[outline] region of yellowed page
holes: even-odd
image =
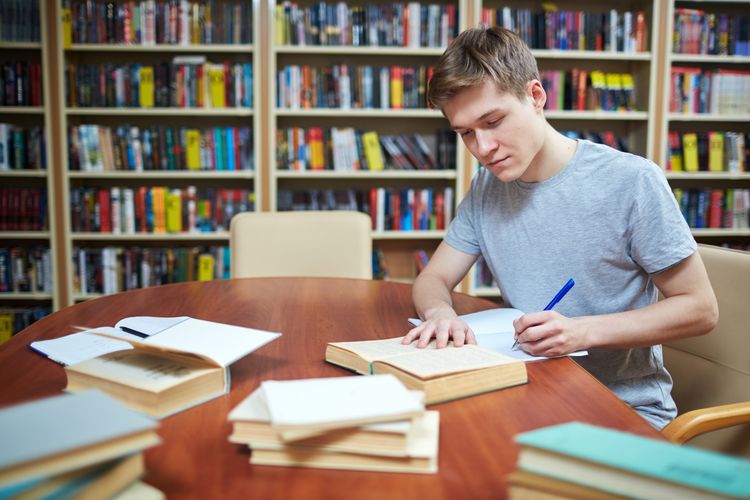
[[[347,350],[356,354],[370,363],[376,360],[383,359],[391,356],[409,353],[416,350],[416,342],[409,345],[404,345],[401,343],[403,336],[389,339],[367,341],[345,342],[332,342],[331,345]]]
[[[125,351],[107,355],[89,360],[67,367],[68,370],[91,376],[158,393],[169,388],[188,381],[200,376],[208,371],[218,369],[211,366],[201,367],[193,364],[185,363],[134,351]]]
[[[378,361],[378,363],[388,364],[423,379],[454,373],[484,368],[516,362],[522,362],[499,353],[485,349],[475,345],[465,345],[458,348],[450,346],[440,349],[435,349],[434,343],[423,349],[415,349],[411,354],[392,357]]]

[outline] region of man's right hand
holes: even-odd
[[[448,344],[449,340],[452,340],[455,347],[460,347],[466,344],[477,344],[474,333],[471,329],[464,321],[457,317],[446,318],[426,320],[418,326],[410,330],[405,336],[402,341],[403,344],[410,344],[418,339],[417,348],[423,348],[427,346],[432,338],[436,338],[436,348],[445,348]]]

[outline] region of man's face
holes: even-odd
[[[510,93],[500,93],[496,88],[494,83],[488,80],[481,86],[464,90],[456,95],[443,106],[443,111],[453,128],[461,137],[466,146],[472,154],[481,164],[501,181],[510,182],[519,179],[531,182],[536,181],[536,167],[534,160],[544,141],[545,123],[542,112],[545,96],[539,82],[531,82],[527,88],[527,93],[522,100]]]

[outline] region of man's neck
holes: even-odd
[[[553,177],[563,170],[571,161],[575,153],[577,145],[576,141],[565,136],[556,131],[551,125],[547,124],[544,142],[542,146],[525,173],[521,176],[521,180],[525,182],[542,182]]]

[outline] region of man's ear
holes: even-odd
[[[534,107],[539,112],[543,111],[544,107],[546,103],[547,97],[546,93],[540,81],[535,79],[529,82],[527,86],[527,94],[531,100]]]

